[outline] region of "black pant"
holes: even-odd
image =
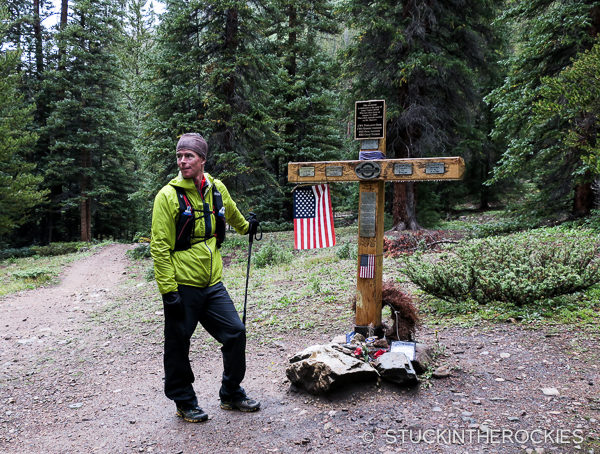
[[[246,338],[245,327],[242,323],[231,299],[223,284],[219,283],[211,287],[201,288],[191,286],[179,285],[179,292],[182,298],[184,309],[184,316],[177,317],[165,306],[165,342],[164,357],[165,379],[165,393],[168,398],[174,400],[179,406],[192,406],[198,404],[193,387],[194,376],[189,359],[190,340],[199,322],[211,336],[221,343],[224,367],[221,386],[219,394],[221,399],[235,400],[245,396],[244,390],[239,386],[245,375],[245,352]]]

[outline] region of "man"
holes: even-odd
[[[199,406],[193,386],[194,376],[189,359],[190,340],[198,322],[222,345],[224,369],[220,391],[221,408],[229,410],[258,411],[260,403],[248,397],[240,385],[245,375],[245,352],[246,338],[245,329],[230,297],[221,280],[223,267],[221,255],[217,245],[217,225],[225,220],[240,234],[255,233],[259,223],[252,219],[249,223],[239,211],[223,183],[204,172],[208,149],[207,143],[200,134],[190,133],[181,136],[175,149],[180,174],[160,190],[155,199],[153,211],[151,252],[154,262],[155,277],[163,300],[165,323],[164,367],[165,371],[165,395],[176,403],[178,416],[189,422],[207,421],[208,416]]]

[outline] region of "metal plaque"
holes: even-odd
[[[363,150],[377,150],[379,147],[379,140],[375,139],[373,140],[361,140],[361,144],[360,149]]]
[[[426,164],[425,171],[426,174],[444,174],[445,172],[445,166],[443,162],[432,162]]]
[[[385,136],[385,117],[386,109],[384,100],[371,100],[367,101],[355,101],[355,140],[370,139],[383,139]]]
[[[412,164],[396,163],[394,166],[393,171],[394,175],[412,175],[413,173],[413,168]]]
[[[327,166],[325,169],[325,173],[327,177],[341,177],[343,174],[343,167],[341,166]]]
[[[360,196],[359,219],[359,236],[364,237],[371,238],[376,236],[376,230],[375,226],[376,222],[376,192],[361,192]]]
[[[300,177],[314,177],[315,175],[315,167],[310,166],[306,166],[304,167],[300,167],[298,171]]]
[[[355,172],[358,178],[367,180],[377,178],[381,173],[381,167],[379,163],[371,161],[365,161],[358,164],[355,168]]]

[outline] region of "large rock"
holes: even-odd
[[[383,379],[398,384],[406,384],[408,385],[416,383],[418,381],[416,373],[410,361],[404,353],[400,352],[389,352],[380,356],[375,363],[375,367]]]
[[[290,381],[297,386],[302,387],[312,394],[319,394],[329,391],[345,383],[374,379],[377,377],[377,372],[368,364],[342,352],[340,347],[333,345],[316,345],[308,348],[291,358],[286,374]]]
[[[415,358],[412,362],[413,367],[418,374],[424,374],[433,362],[434,353],[434,349],[425,344],[421,343],[417,343],[415,350]]]

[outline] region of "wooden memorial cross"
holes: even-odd
[[[465,166],[462,157],[391,159],[385,159],[385,102],[381,100],[356,102],[355,121],[355,140],[361,140],[361,158],[367,157],[368,160],[308,162],[288,163],[288,181],[292,183],[307,184],[337,182],[359,182],[359,229],[355,331],[365,334],[372,326],[377,332],[381,331],[383,243],[384,221],[384,182],[460,180],[464,174]],[[361,256],[370,256],[374,258],[374,278],[360,276]],[[381,159],[369,159],[373,157]]]

